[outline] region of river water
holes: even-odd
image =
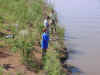
[[[58,14],[58,17],[60,21],[60,25],[64,27],[66,31],[65,32],[65,38],[67,39],[65,43],[65,44],[68,48],[69,52],[70,53],[69,58],[67,62],[73,64],[74,68],[72,69],[73,75],[100,75],[100,58],[99,60],[100,54],[100,0],[49,0],[49,3],[52,3],[54,7]]]

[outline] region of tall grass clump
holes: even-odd
[[[61,66],[60,62],[58,58],[58,55],[56,51],[48,50],[48,52],[46,58],[44,69],[45,69],[47,75],[61,75]]]
[[[3,75],[3,67],[0,67],[0,75]]]

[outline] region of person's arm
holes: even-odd
[[[44,28],[46,25],[46,21],[44,19]]]
[[[57,15],[56,11],[54,14],[55,15],[55,19],[56,23],[58,22]]]

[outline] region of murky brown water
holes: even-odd
[[[66,44],[70,52],[70,57],[68,61],[66,61],[72,63],[75,67],[75,69],[73,69],[73,75],[77,75],[76,72],[80,72],[80,74],[79,75],[96,75],[100,75],[100,58],[99,60],[100,54],[100,0],[49,0],[54,6],[58,14],[60,21],[61,25],[65,27],[66,31],[65,33],[65,37],[67,40]]]

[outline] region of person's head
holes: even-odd
[[[43,32],[46,32],[48,30],[45,28],[43,28]]]
[[[53,8],[51,12],[54,13],[55,11],[54,12]]]
[[[46,19],[49,20],[51,18],[48,16],[46,16]]]

